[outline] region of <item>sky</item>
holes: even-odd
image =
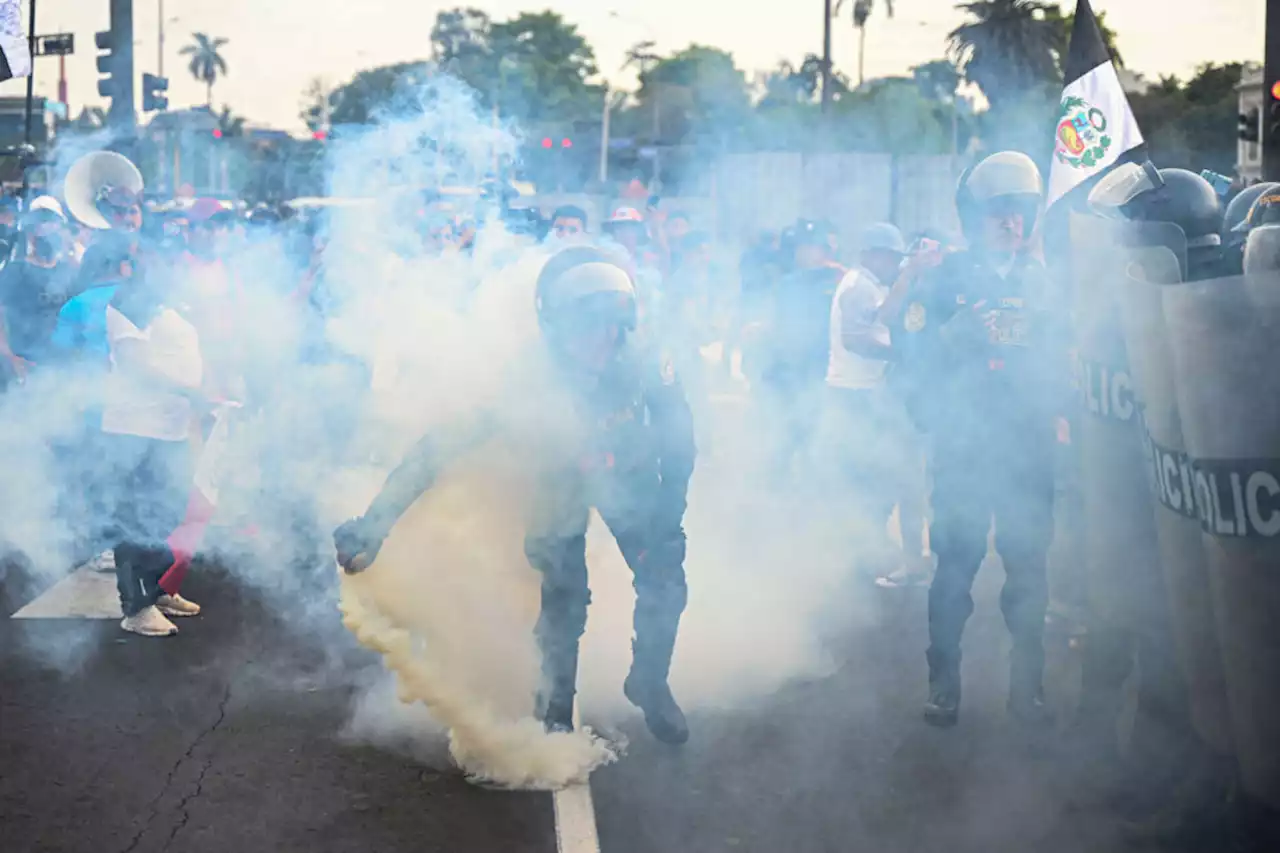
[[[308,82],[319,76],[330,85],[342,84],[361,68],[428,57],[430,32],[436,13],[461,3],[426,0],[135,0],[136,73],[159,71],[158,28],[160,5],[167,23],[164,70],[171,79],[170,100],[173,108],[204,103],[204,86],[190,77],[178,52],[196,31],[230,39],[224,51],[230,72],[214,89],[215,106],[227,105],[254,125],[300,130],[299,107]],[[806,52],[820,52],[822,35],[821,0],[494,0],[469,0],[498,20],[549,7],[576,25],[595,49],[601,74],[616,86],[634,85],[634,75],[620,70],[627,46],[650,38],[664,54],[698,42],[729,50],[746,73],[769,70],[785,59],[797,64]],[[1265,0],[1093,0],[1094,9],[1108,13],[1108,24],[1118,32],[1118,45],[1129,67],[1151,78],[1170,73],[1185,77],[1200,63],[1262,60]],[[965,19],[952,0],[896,0],[894,20],[885,17],[882,1],[867,28],[867,78],[897,74],[945,54],[946,34]],[[66,61],[72,115],[86,104],[97,104],[94,32],[108,28],[108,0],[38,0],[37,33],[73,32],[78,53]],[[856,78],[857,38],[846,9],[834,26],[834,61],[838,69]],[[55,97],[59,64],[56,58],[36,59],[36,93]],[[23,94],[23,82],[0,83],[0,95]]]

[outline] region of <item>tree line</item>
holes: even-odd
[[[613,135],[639,144],[726,150],[804,150],[816,147],[935,155],[1011,146],[1046,157],[1062,84],[1062,68],[1074,18],[1057,3],[1040,0],[973,0],[958,5],[967,18],[950,34],[939,58],[911,69],[910,74],[855,82],[840,69],[832,69],[829,115],[820,114],[822,59],[815,53],[750,76],[725,49],[697,43],[661,56],[648,41],[629,49],[626,63],[638,71],[639,86],[632,92],[610,94],[600,81],[595,51],[575,25],[553,11],[525,12],[502,22],[473,7],[439,12],[422,61],[369,68],[330,92],[315,84],[306,95],[301,117],[312,128],[368,123],[433,74],[447,73],[472,87],[479,108],[534,132],[554,133],[600,120],[607,98],[616,99],[611,119]],[[1235,161],[1236,86],[1243,68],[1238,64],[1203,66],[1189,81],[1165,76],[1130,95],[1140,123],[1162,163],[1229,172]],[[856,0],[833,7],[859,31],[860,40],[875,39],[875,13],[893,14],[893,3]],[[1115,35],[1101,15],[1103,30],[1119,66],[1124,64]]]

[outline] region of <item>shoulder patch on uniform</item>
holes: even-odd
[[[917,332],[921,330],[925,327],[927,318],[925,306],[919,302],[913,302],[909,306],[906,312],[904,323],[905,329],[909,332]]]

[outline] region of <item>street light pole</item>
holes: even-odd
[[[824,0],[823,52],[821,72],[821,110],[824,114],[828,112],[831,100],[832,42],[832,0]]]
[[[36,0],[31,0],[30,5],[28,40],[29,54],[31,58],[31,69],[28,75],[26,95],[24,140],[26,145],[30,145],[32,141],[33,125],[35,64],[36,48],[36,14],[37,4]],[[24,168],[24,191],[26,180]]]
[[[165,33],[165,7],[164,0],[158,0],[158,49],[157,76],[164,77]]]

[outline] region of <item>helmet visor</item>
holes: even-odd
[[[1113,218],[1124,218],[1124,208],[1143,194],[1162,188],[1164,182],[1155,166],[1148,161],[1143,163],[1129,163],[1118,166],[1103,177],[1095,186],[1089,196],[1090,207],[1100,215]]]

